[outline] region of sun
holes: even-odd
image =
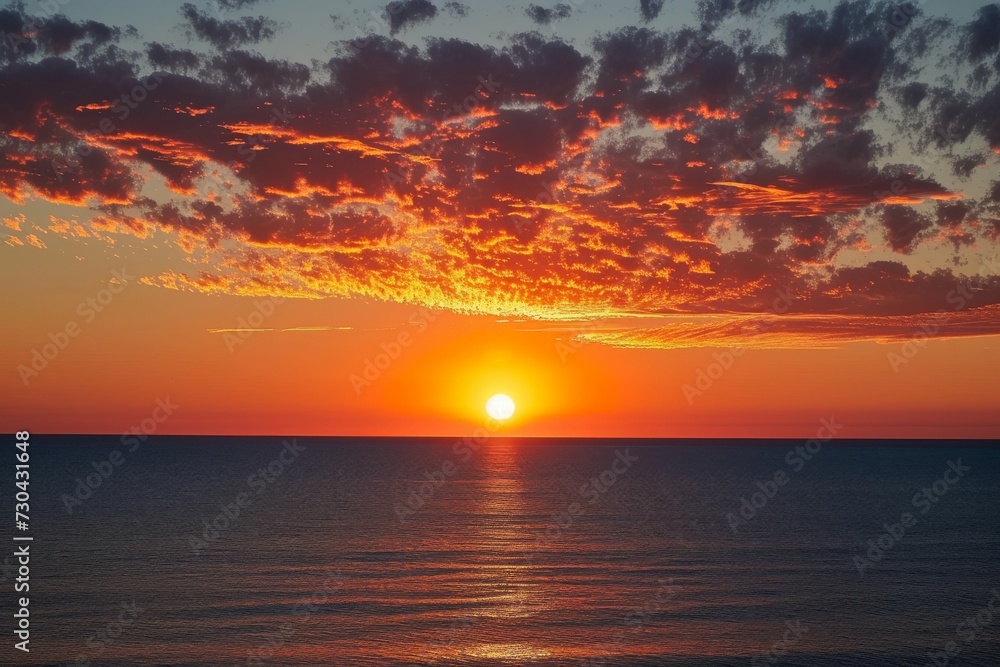
[[[487,414],[492,418],[499,421],[503,421],[509,419],[513,414],[515,410],[515,405],[513,400],[505,394],[497,394],[488,399],[485,406]]]

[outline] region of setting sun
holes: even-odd
[[[515,405],[513,400],[508,396],[504,394],[497,394],[488,399],[486,406],[486,412],[490,417],[499,421],[503,421],[509,419],[513,414],[515,410]]]

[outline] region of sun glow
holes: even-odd
[[[486,412],[492,418],[499,421],[503,421],[509,419],[513,414],[515,410],[515,405],[513,400],[508,396],[504,394],[497,394],[488,399],[486,406]]]

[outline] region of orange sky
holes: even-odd
[[[668,15],[658,6],[597,5],[558,11],[488,4],[438,11],[421,2],[360,38],[350,19],[306,6],[287,16],[275,3],[237,3],[258,16],[162,3],[136,19],[101,3],[70,3],[59,21],[10,9],[11,38],[0,42],[0,89],[17,92],[17,104],[0,104],[0,277],[3,281],[0,422],[10,430],[121,433],[154,414],[158,400],[178,405],[154,425],[159,433],[440,435],[469,432],[482,424],[485,399],[503,391],[519,406],[504,431],[513,435],[809,437],[823,417],[844,422],[844,437],[996,437],[1000,431],[996,347],[1000,333],[1000,133],[995,122],[1000,44],[989,8],[924,9],[885,30],[884,7],[856,3],[806,14],[777,2],[707,9],[679,1]],[[358,0],[377,15],[384,3]]]
[[[522,322],[496,323],[496,318],[425,312],[415,306],[362,304],[341,300],[288,300],[277,306],[263,328],[352,327],[348,330],[255,332],[239,344],[208,329],[231,328],[255,311],[255,299],[176,292],[138,284],[128,285],[89,324],[75,312],[78,303],[99,292],[115,264],[73,260],[60,273],[19,253],[19,289],[5,292],[4,311],[21,315],[3,322],[4,401],[0,418],[4,430],[122,433],[151,416],[159,398],[178,405],[157,433],[423,435],[468,433],[485,423],[484,403],[492,393],[507,392],[517,401],[518,413],[503,429],[504,434],[551,436],[810,437],[824,416],[844,423],[843,437],[996,437],[999,359],[996,337],[932,340],[895,373],[886,355],[903,352],[901,344],[849,343],[834,349],[748,349],[702,394],[686,399],[683,386],[697,387],[698,371],[708,372],[727,348],[623,349],[592,343],[572,343],[570,326]],[[71,320],[82,330],[26,387],[13,371]],[[385,363],[376,357],[407,333],[396,359],[357,392],[350,378],[364,376],[365,361]]]

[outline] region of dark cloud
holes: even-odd
[[[837,304],[851,303],[851,312],[883,316],[933,314],[941,310],[952,310],[958,307],[980,309],[1000,303],[1000,280],[995,273],[997,266],[972,267],[968,273],[956,273],[948,269],[937,269],[931,272],[913,272],[900,261],[875,261],[863,266],[840,268],[822,287],[822,294],[811,297],[811,309],[826,306],[835,312]],[[968,324],[982,323],[981,317],[989,318],[996,311],[996,307],[968,313]],[[973,298],[963,297],[960,301],[956,298],[962,295],[962,289]]]
[[[519,92],[530,94],[536,99],[561,105],[567,103],[581,86],[586,69],[592,60],[566,43],[558,41],[548,41],[536,34],[522,34],[513,38],[509,50],[511,65],[509,87],[516,87]]]
[[[953,163],[952,168],[953,173],[966,179],[971,177],[977,169],[987,166],[991,159],[989,155],[981,153],[971,155],[962,157],[956,157]]]
[[[232,50],[214,57],[205,66],[204,79],[220,81],[233,88],[245,89],[249,87],[266,95],[271,95],[279,91],[283,91],[300,89],[310,80],[310,71],[307,66],[297,63],[267,59],[259,54],[242,51]]]
[[[46,22],[45,27],[38,33],[38,38],[46,43],[47,50],[57,55],[62,55],[71,49],[74,44],[84,39],[89,39],[98,44],[109,42],[120,37],[121,31],[101,23],[90,21],[78,24],[71,21],[63,16],[56,16]]]
[[[444,4],[444,10],[455,16],[464,17],[468,15],[469,11],[469,6],[457,1],[449,1]]]
[[[431,20],[437,15],[437,7],[428,0],[398,0],[387,5],[385,11],[390,27],[390,32],[394,35],[403,30],[419,23]]]
[[[612,95],[623,94],[633,95],[649,86],[649,72],[662,64],[668,52],[669,42],[663,34],[646,28],[627,27],[616,32],[599,37],[595,42],[595,49],[599,57],[596,86],[596,93]]]
[[[664,0],[640,0],[640,12],[644,21],[648,23],[657,17],[660,13],[664,4]]]
[[[915,240],[920,233],[931,226],[931,222],[927,218],[911,208],[904,206],[888,206],[883,210],[881,220],[886,232],[887,239],[893,250],[904,253],[910,250]]]
[[[990,187],[989,192],[985,200],[986,201],[995,205],[1000,205],[1000,180],[993,182]]]
[[[785,48],[788,56],[793,59],[799,75],[792,79],[793,84],[814,90],[819,87],[823,88],[826,121],[830,123],[843,124],[847,130],[857,125],[874,104],[892,55],[889,45],[879,31],[884,24],[884,7],[861,2],[839,4],[830,12],[814,10],[807,14],[793,13],[783,18]]]
[[[997,52],[1000,47],[1000,5],[992,4],[980,8],[974,21],[968,25],[966,29],[968,38],[967,46],[969,55],[973,60],[979,60],[989,55]]]
[[[225,10],[239,10],[257,5],[265,0],[214,0],[220,9]]]
[[[778,0],[698,0],[697,14],[703,26],[713,30],[722,22],[732,18],[738,14],[743,17],[758,13],[776,4]]]
[[[120,28],[93,21],[74,22],[62,15],[43,17],[28,15],[19,6],[13,5],[8,8],[0,11],[0,60],[9,61],[38,54],[43,54],[60,56],[66,54],[73,48],[84,44],[97,45],[105,45],[117,41],[124,35],[136,36],[134,28]]]
[[[902,104],[908,109],[916,109],[926,96],[928,92],[928,85],[920,82],[913,82],[902,88],[899,93],[899,97]]]
[[[699,0],[698,5],[698,16],[702,23],[708,25],[714,25],[729,17],[737,8],[737,0]]]
[[[968,91],[957,92],[953,88],[941,86],[933,89],[929,111],[934,123],[933,141],[940,150],[951,151],[955,145],[964,143],[975,134],[981,135],[994,153],[1000,152],[1000,115],[993,112],[1000,104],[1000,85],[994,78],[991,86],[975,85],[979,88],[986,88],[985,92],[975,95]]]
[[[727,108],[732,100],[742,97],[743,91],[740,79],[740,63],[737,54],[727,45],[719,44],[688,65],[680,76],[675,80],[683,85],[680,95],[692,106],[703,104],[712,109]]]
[[[540,25],[547,25],[555,21],[564,19],[572,14],[572,8],[569,4],[559,3],[550,8],[546,8],[535,4],[530,5],[525,11],[529,18],[534,22]]]
[[[951,202],[947,203],[939,203],[936,212],[938,225],[951,228],[957,228],[961,227],[970,211],[970,205],[964,202]]]
[[[187,21],[189,34],[204,40],[221,50],[229,49],[248,44],[256,44],[273,38],[277,32],[279,27],[276,21],[262,16],[254,17],[248,16],[230,20],[219,19],[204,13],[190,3],[184,3],[181,8],[181,13]]]
[[[157,69],[190,71],[198,68],[200,61],[200,56],[192,51],[180,49],[154,42],[147,45],[147,56],[151,64]]]

